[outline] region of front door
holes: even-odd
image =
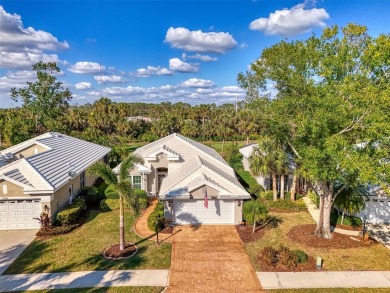
[[[159,173],[158,176],[158,192],[159,194],[160,190],[162,184],[162,180],[168,175],[165,173]]]

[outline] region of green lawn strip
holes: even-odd
[[[343,293],[385,293],[389,292],[389,288],[325,288],[317,289],[319,288],[313,289],[315,288],[311,289],[280,289],[266,290],[266,292],[273,293],[326,293],[330,292]]]
[[[132,231],[133,220],[129,211],[125,211],[126,241],[130,241],[137,244],[138,252],[133,258],[119,261],[108,260],[102,257],[102,251],[111,244],[119,242],[119,211],[104,212],[93,210],[90,213],[88,221],[84,225],[68,234],[47,238],[36,238],[23,252],[11,266],[7,269],[6,274],[34,273],[54,272],[79,271],[137,269],[168,269],[170,266],[171,243],[164,243],[157,245],[153,241],[143,240]]]
[[[256,271],[261,271],[261,265],[259,262],[258,257],[263,248],[270,246],[278,249],[281,244],[292,250],[300,249],[312,257],[321,256],[324,261],[324,269],[331,271],[353,271],[376,270],[390,270],[390,262],[384,261],[390,258],[390,250],[380,244],[363,247],[344,249],[339,249],[317,248],[308,246],[292,241],[287,234],[291,228],[298,225],[313,224],[314,222],[310,215],[306,212],[284,213],[279,213],[271,212],[270,215],[275,217],[281,221],[277,228],[271,228],[265,232],[264,236],[257,240],[249,243],[245,245],[248,254]],[[327,241],[325,238],[323,241]]]
[[[98,288],[78,288],[64,289],[42,290],[23,291],[23,292],[34,293],[66,293],[70,292],[83,293],[134,293],[157,293],[161,292],[165,288],[163,287],[143,287],[139,286],[141,287],[120,287]]]

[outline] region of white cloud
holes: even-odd
[[[76,62],[75,64],[71,66],[68,70],[74,73],[83,74],[94,74],[103,73],[105,70],[105,66],[98,63],[92,62]]]
[[[46,51],[55,51],[61,49],[66,49],[70,47],[66,41],[61,42],[50,33],[30,27],[25,28],[19,15],[7,13],[1,5],[0,8],[0,67],[5,68],[29,68],[31,65],[40,61],[49,62],[49,61],[58,62],[58,56],[55,54],[50,54]]]
[[[204,32],[200,30],[195,31],[191,31],[186,28],[182,27],[174,28],[170,27],[166,33],[165,42],[170,43],[171,47],[181,49],[188,51],[203,52],[212,52],[221,54],[237,46],[237,43],[233,37],[233,36],[228,33],[224,32]]]
[[[305,2],[294,6],[290,9],[285,8],[281,10],[277,10],[273,13],[270,13],[269,18],[260,18],[255,20],[250,23],[250,29],[264,32],[267,35],[279,35],[287,37],[296,35],[310,31],[313,27],[323,27],[326,25],[324,21],[329,18],[329,15],[324,8],[319,9],[317,8],[305,9],[309,2]]]
[[[169,60],[169,68],[173,71],[185,73],[193,73],[198,71],[198,69],[197,67],[183,61],[178,58],[173,58]]]
[[[181,83],[182,88],[183,87],[196,88],[209,88],[214,86],[214,82],[213,82],[210,80],[201,79],[195,78],[191,78]]]
[[[79,82],[81,83],[77,83],[75,86],[75,88],[79,90],[83,90],[90,89],[92,87],[91,83],[87,82]]]
[[[166,68],[161,68],[160,66],[156,67],[151,66],[147,66],[147,68],[140,68],[136,71],[135,75],[139,77],[148,77],[152,75],[172,75],[172,71]]]
[[[182,53],[182,59],[185,60],[188,58],[189,59],[194,59],[203,61],[205,62],[216,61],[219,59],[216,57],[212,57],[208,55],[203,55],[198,53],[194,55],[187,55],[186,53]]]
[[[112,75],[95,75],[94,78],[98,83],[123,83],[127,81],[125,80],[124,80],[122,76]]]

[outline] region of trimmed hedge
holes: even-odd
[[[277,201],[269,200],[264,200],[264,201],[266,205],[270,210],[274,209],[278,210],[282,210],[288,212],[297,212],[304,211],[308,210],[303,200],[301,199],[295,201],[291,201],[288,197],[284,199],[278,199]]]
[[[164,219],[164,204],[162,203],[158,203],[156,206],[154,211],[149,215],[148,220],[148,226],[151,231],[155,231],[156,220],[159,219]],[[159,221],[159,228],[161,228],[161,230],[164,226],[164,221]]]
[[[86,209],[86,205],[84,200],[79,198],[74,200],[72,205],[67,206],[67,207],[58,213],[56,217],[56,220],[60,226],[67,226],[72,224],[76,222],[81,212]]]
[[[81,194],[82,194],[85,200],[86,206],[89,208],[98,207],[100,203],[100,202],[104,197],[105,196],[101,193],[99,193],[99,191],[97,187],[93,186],[86,186],[88,187],[84,187]]]
[[[107,199],[119,199],[119,195],[116,190],[115,190],[113,185],[110,185],[105,189],[104,194]]]

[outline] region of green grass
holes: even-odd
[[[162,292],[163,288],[164,287],[143,287],[139,286],[141,287],[121,287],[99,288],[84,288],[64,289],[42,290],[24,291],[22,292],[35,293],[74,293],[72,292],[79,293],[157,293]]]
[[[90,213],[88,221],[84,225],[68,234],[47,238],[36,238],[23,252],[11,266],[7,269],[6,274],[57,272],[76,271],[126,269],[168,269],[170,265],[171,243],[164,243],[157,245],[151,241],[140,239],[132,230],[133,220],[130,212],[126,211],[125,216],[126,241],[134,242],[138,247],[139,251],[133,258],[125,260],[116,261],[108,260],[102,257],[103,250],[112,244],[119,242],[119,211],[104,212],[93,210]]]
[[[339,249],[317,248],[295,242],[289,238],[288,233],[292,227],[299,225],[310,224],[315,223],[308,212],[282,213],[270,212],[269,215],[274,217],[279,220],[279,225],[266,231],[263,237],[255,241],[245,245],[248,254],[256,271],[261,271],[261,265],[258,260],[259,254],[267,245],[277,249],[281,245],[285,246],[292,250],[302,250],[311,257],[321,256],[324,261],[324,269],[331,271],[347,271],[370,270],[390,270],[390,262],[383,260],[390,259],[390,250],[380,244],[355,248],[343,249]],[[323,241],[328,241],[324,239]]]

